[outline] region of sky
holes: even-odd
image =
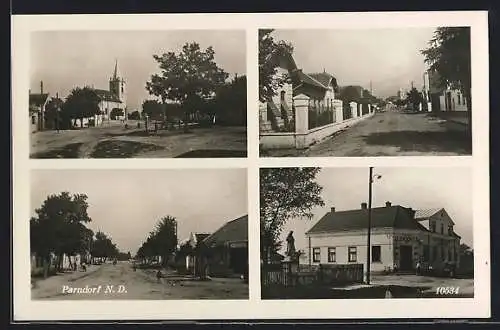
[[[444,208],[455,223],[455,232],[463,238],[461,242],[473,247],[472,212],[472,173],[470,168],[458,167],[429,167],[409,168],[382,167],[373,169],[373,174],[383,176],[378,180],[374,180],[373,189],[372,207],[378,207],[385,206],[386,201],[416,210],[421,209]],[[318,207],[313,210],[314,216],[312,220],[302,219],[293,219],[289,220],[282,232],[281,238],[284,242],[290,230],[294,231],[295,244],[297,249],[307,249],[307,243],[305,232],[309,229],[334,206],[337,211],[359,209],[362,202],[368,202],[368,182],[369,172],[368,168],[322,168],[317,177],[317,182],[323,187],[322,196],[325,203],[325,207]],[[281,248],[287,248],[285,243]]]
[[[369,90],[371,80],[374,95],[383,98],[396,95],[400,88],[409,89],[413,80],[415,87],[420,89],[423,84],[423,74],[426,69],[423,56],[420,51],[428,47],[428,41],[432,38],[435,27],[428,28],[366,29],[336,30],[274,30],[273,35],[276,39],[291,42],[294,47],[293,55],[298,67],[309,73],[326,71],[334,75],[341,86],[352,85],[360,85]]]
[[[211,233],[227,222],[247,214],[247,174],[245,169],[187,169],[149,170],[32,170],[31,175],[31,205],[32,215],[36,215],[34,210],[42,205],[49,194],[58,194],[64,191],[72,193],[87,193],[89,206],[88,213],[92,220],[87,226],[95,232],[99,229],[109,235],[121,251],[135,253],[157,222],[165,215],[175,216],[178,221],[178,236],[180,241],[189,238],[190,232]]]
[[[246,73],[246,43],[244,30],[178,30],[176,31],[51,31],[33,32],[31,42],[31,60],[30,89],[35,93],[40,91],[40,81],[44,82],[44,92],[50,92],[53,96],[58,92],[60,97],[66,97],[72,88],[79,86],[89,85],[99,89],[109,89],[108,81],[114,70],[115,60],[118,60],[118,68],[127,85],[127,107],[138,110],[144,99],[150,98],[144,87],[152,74],[159,72],[159,67],[153,58],[153,54],[160,55],[169,51],[174,51],[178,53],[186,42],[198,42],[203,50],[213,45],[216,63],[233,77],[235,73],[242,75]]]

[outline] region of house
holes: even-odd
[[[333,101],[335,98],[335,92],[339,92],[336,78],[332,75],[324,70],[320,73],[315,73],[305,74],[303,70],[298,68],[293,56],[287,52],[285,53],[275,55],[269,60],[274,61],[276,67],[276,73],[273,78],[275,80],[281,80],[285,82],[278,89],[273,97],[265,103],[261,103],[260,108],[260,129],[262,132],[271,131],[278,131],[294,125],[293,97],[301,94],[309,97],[310,106],[314,107],[320,111],[324,109],[333,109]]]
[[[428,72],[429,88],[429,95],[431,106],[432,111],[467,111],[467,101],[465,97],[461,91],[457,89],[453,89],[450,85],[443,87],[439,73],[435,72]]]
[[[211,235],[207,233],[191,233],[189,237],[186,241],[185,243],[187,243],[190,247],[191,251],[185,256],[185,266],[188,271],[194,274],[198,273],[198,270],[196,268],[197,261],[196,258],[196,251],[199,247],[203,240],[209,236]]]
[[[286,125],[286,121],[291,121],[293,117],[292,105],[293,101],[293,87],[291,77],[298,69],[293,56],[288,52],[272,55],[268,60],[272,62],[276,65],[276,72],[273,77],[274,81],[281,80],[283,83],[276,91],[275,95],[266,102],[260,102],[259,110],[260,118],[260,130],[264,132],[267,131],[278,130]]]
[[[49,93],[43,93],[43,80],[40,83],[40,93],[36,94],[31,93],[31,90],[29,90],[29,116],[30,126],[31,132],[41,131],[45,128],[44,121],[45,109],[47,104],[49,100]]]
[[[199,268],[203,268],[208,275],[216,277],[223,276],[241,275],[248,276],[248,215],[246,215],[228,222],[203,240],[203,242],[198,251],[198,255],[202,264]]]
[[[371,271],[378,272],[394,270],[407,271],[414,270],[417,262],[422,261],[434,265],[446,262],[454,263],[458,268],[460,237],[454,231],[454,224],[450,217],[444,209],[416,210],[387,202],[385,206],[372,208],[371,225]],[[363,263],[366,271],[367,259],[367,241],[368,211],[366,203],[362,203],[360,209],[341,211],[337,211],[332,207],[306,234],[311,265],[326,264],[340,264]]]

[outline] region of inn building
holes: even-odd
[[[371,225],[371,272],[396,271],[414,271],[416,266],[417,262],[426,262],[432,265],[448,262],[459,266],[459,250],[461,237],[455,233],[454,228],[455,224],[444,208],[417,210],[386,202],[385,206],[372,208]],[[368,210],[366,203],[362,203],[359,209],[343,211],[336,211],[334,207],[319,220],[306,234],[308,245],[308,260],[312,265],[327,264],[350,264],[362,263],[367,270],[367,244]]]

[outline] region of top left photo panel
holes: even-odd
[[[246,30],[202,30],[118,31],[37,31],[30,34],[29,107],[30,159],[82,158],[247,158],[247,90],[246,67]]]

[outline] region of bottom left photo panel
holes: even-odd
[[[248,278],[248,223],[247,170],[242,168],[226,169],[156,169],[140,170],[84,169],[56,170],[40,169],[31,171],[30,240],[31,300],[69,300],[148,299],[152,300],[241,299],[249,299]]]

